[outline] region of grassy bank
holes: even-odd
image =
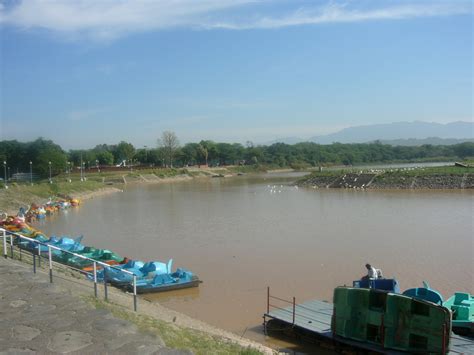
[[[96,172],[86,171],[85,174],[86,179],[82,181],[79,174],[61,175],[53,177],[51,184],[48,179],[36,181],[32,184],[28,182],[18,183],[8,183],[8,190],[3,183],[0,183],[0,212],[16,213],[20,207],[27,207],[33,203],[42,204],[48,200],[48,198],[66,195],[81,198],[88,194],[90,195],[101,190],[112,190],[115,188],[122,189],[128,183],[156,183],[181,179],[203,177],[208,177],[217,174],[258,173],[266,171],[266,168],[255,166],[236,166],[232,167],[200,168],[167,169],[153,168],[136,170],[130,169],[126,169]]]

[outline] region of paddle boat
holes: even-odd
[[[138,294],[160,292],[173,290],[192,287],[197,287],[201,281],[200,282],[199,278],[190,271],[186,270],[187,269],[178,268],[175,272],[171,273],[158,274],[151,279],[141,279],[137,281],[136,290]],[[127,288],[129,292],[133,292],[133,285],[128,284]]]
[[[451,310],[453,319],[452,322],[454,331],[460,334],[469,334],[474,335],[474,296],[468,293],[461,292],[457,292],[442,304],[443,306]]]
[[[108,261],[115,261],[118,263],[125,262],[129,259],[124,258],[117,254],[105,249],[96,249],[90,253],[81,253],[79,254],[86,257],[90,259],[85,259],[78,256],[73,256],[66,261],[66,264],[72,267],[80,269],[93,265],[94,261],[93,260],[105,262]]]
[[[69,253],[59,253],[57,254],[53,254],[53,259],[57,262],[64,264],[68,264],[69,260],[73,259],[78,257],[73,254]],[[80,250],[76,251],[74,251],[75,254],[84,256],[89,257],[100,250],[96,248],[88,246],[83,246],[85,247]]]
[[[78,252],[86,248],[81,243],[83,236],[80,236],[74,239],[64,236],[60,237],[52,236],[46,241],[42,241],[45,245],[39,245],[40,250],[43,254],[48,252],[48,245],[49,245],[61,248],[61,249],[73,252]],[[53,249],[52,250],[52,254],[58,255],[63,252]],[[38,244],[33,242],[29,242],[34,245],[34,250],[37,254]]]
[[[376,344],[386,349],[399,350],[414,354],[446,354],[449,350],[451,338],[451,314],[448,309],[440,305],[405,295],[373,289],[339,287],[334,290],[334,307],[331,328],[335,336],[366,343]]]
[[[131,267],[127,270],[137,276],[137,281],[144,281],[153,279],[156,275],[169,273],[171,271],[173,259],[170,259],[167,264],[158,261],[150,262],[145,263],[140,267],[141,262],[137,262]],[[114,270],[114,268],[108,268],[103,271],[100,276],[104,280],[104,273],[107,282],[119,287],[127,287],[127,285],[131,285],[133,282],[133,276],[127,273],[121,272],[118,270]]]
[[[452,322],[453,332],[464,335],[469,334],[474,334],[474,296],[468,293],[462,292],[457,292],[447,300],[443,301],[442,295],[437,291],[431,288],[427,282],[423,282],[423,287],[409,289],[403,292],[404,295],[441,305],[448,309],[452,312]]]
[[[96,260],[109,265],[112,266],[118,266],[123,265],[129,262],[130,260],[126,257],[125,257],[120,261],[119,261],[115,259],[108,259],[108,256],[104,255],[103,259],[98,260],[94,259]],[[83,271],[89,274],[94,272],[94,268],[93,263],[89,265],[82,268],[82,272]],[[96,266],[96,270],[102,270],[103,268],[102,264],[97,264]]]
[[[119,278],[119,275],[124,274],[121,270],[124,270],[132,272],[135,274],[146,264],[142,261],[132,260],[128,260],[125,264],[116,265],[112,268],[106,268],[106,270],[102,268],[97,270],[97,280],[101,282],[104,280],[104,273],[106,273],[107,279],[108,282],[112,283],[111,281]],[[91,280],[95,279],[94,278],[93,274],[88,274],[87,277]]]
[[[364,288],[381,290],[396,293],[400,293],[400,288],[398,280],[394,278],[388,279],[384,278],[372,279],[366,278],[368,277],[364,277],[359,280],[353,281],[353,288]]]

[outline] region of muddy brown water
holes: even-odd
[[[71,209],[37,226],[48,234],[84,235],[84,244],[109,249],[135,259],[166,261],[173,257],[175,267],[185,267],[196,273],[205,282],[197,288],[147,296],[146,298],[217,326],[263,342],[261,322],[266,306],[266,287],[270,285],[272,294],[289,299],[295,295],[297,302],[314,298],[331,301],[333,289],[339,285],[350,284],[364,273],[366,261],[383,270],[384,275],[397,277],[403,289],[420,286],[425,279],[447,298],[455,291],[474,292],[473,193],[468,191],[359,191],[299,188],[288,185],[299,176],[293,173],[207,179],[156,185],[130,186],[123,192],[88,200],[79,209]]]

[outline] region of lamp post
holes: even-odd
[[[32,169],[32,161],[29,162],[30,166],[30,182],[32,186],[33,184]]]
[[[83,162],[82,165],[82,169],[83,181],[86,181],[86,177],[85,166],[85,162]]]
[[[48,162],[49,168],[49,183],[52,184],[52,176],[51,165],[51,161]]]
[[[7,165],[6,161],[3,161],[4,169],[4,181],[5,189],[8,189],[7,181],[8,179],[7,174],[6,163]]]
[[[68,180],[69,184],[71,182],[70,175],[70,171],[71,167],[70,166],[71,162],[69,161],[68,160],[67,165]]]
[[[144,148],[145,152],[145,164],[148,165],[147,158],[147,147],[145,144]]]
[[[82,153],[81,152],[80,167],[80,179],[82,183],[83,180],[83,167],[84,165],[82,157]]]
[[[100,173],[99,160],[96,159],[95,163],[96,161],[96,164],[97,172]]]

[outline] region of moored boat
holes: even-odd
[[[108,261],[115,261],[121,264],[126,259],[119,255],[108,250],[102,249],[96,249],[90,253],[79,253],[84,256],[90,259],[85,259],[78,256],[73,256],[66,261],[66,264],[72,267],[80,269],[93,265],[93,260],[105,262]]]
[[[452,312],[452,327],[454,332],[465,335],[468,334],[474,334],[474,296],[465,292],[457,292],[452,296],[448,300],[444,301],[442,295],[437,291],[431,288],[427,282],[423,282],[423,287],[413,288],[407,290],[402,293],[405,295],[444,306]]]
[[[132,267],[127,270],[134,274],[136,276],[137,282],[143,282],[148,280],[152,280],[156,275],[164,274],[168,274],[172,269],[172,265],[173,261],[171,258],[167,263],[163,263],[158,261],[148,262],[140,266],[140,262],[136,264]],[[133,276],[127,273],[122,272],[113,268],[105,269],[101,276],[104,280],[104,274],[107,281],[116,286],[126,286],[131,285],[133,281]]]
[[[154,279],[142,280],[137,281],[136,290],[138,294],[160,292],[180,289],[184,288],[197,287],[201,282],[198,277],[191,272],[185,269],[179,268],[173,273],[158,274],[152,278]],[[133,286],[129,284],[127,288],[129,291],[133,291]]]
[[[454,295],[444,302],[443,301],[443,306],[451,310],[452,312],[452,320],[453,330],[458,333],[466,335],[467,334],[474,335],[474,296],[468,293],[460,292],[456,292]]]
[[[449,349],[451,329],[451,312],[443,306],[404,295],[373,289],[339,287],[334,290],[334,308],[332,320],[332,329],[335,336],[366,343],[376,344],[386,349],[391,349],[405,351],[412,353],[447,353]]]
[[[376,289],[396,293],[400,293],[400,288],[398,280],[394,278],[389,279],[383,278],[376,279],[362,278],[363,279],[353,281],[353,288],[361,288]]]

